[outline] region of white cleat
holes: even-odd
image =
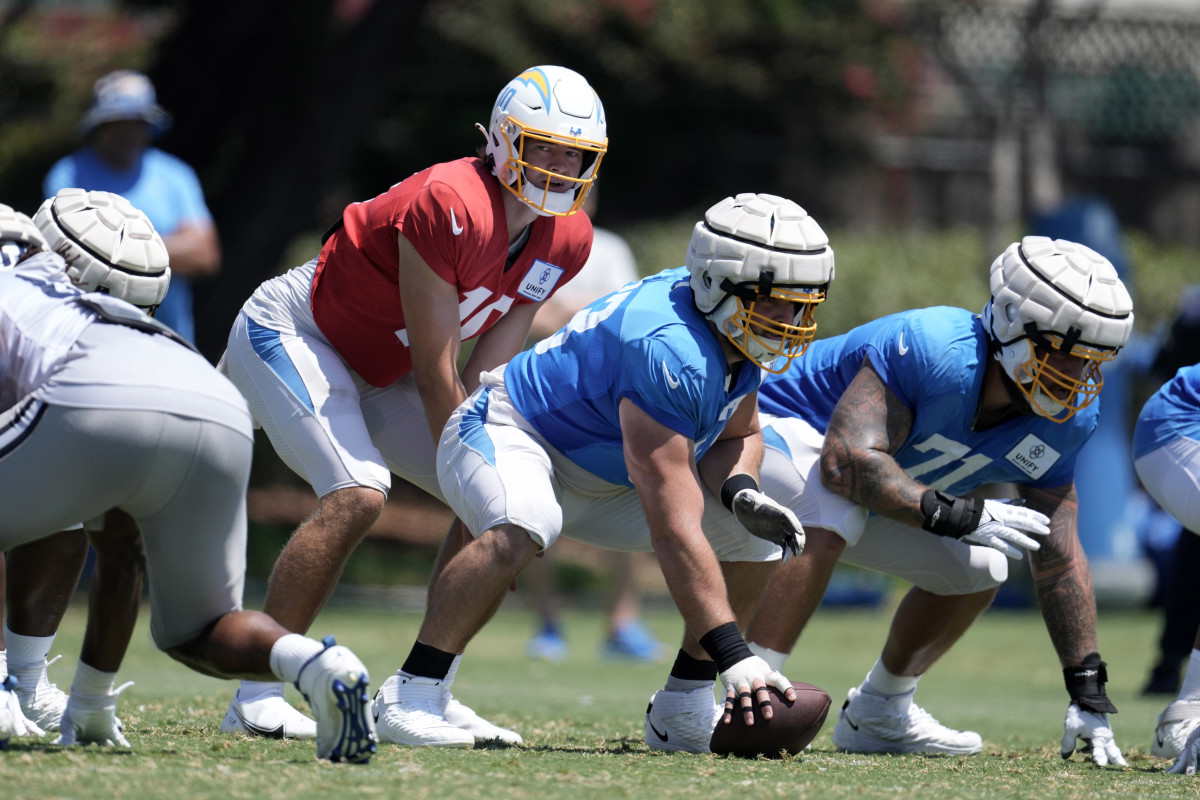
[[[713,689],[709,687],[687,691],[675,691],[659,690],[651,698],[646,710],[644,741],[651,749],[697,753],[708,753],[713,732],[723,715],[723,706],[715,703]]]
[[[1190,734],[1200,726],[1200,701],[1190,701],[1174,700],[1158,717],[1150,754],[1160,758],[1175,759],[1179,756]]]
[[[235,694],[219,727],[221,733],[240,733],[244,735],[278,739],[287,738],[316,738],[318,734],[317,723],[294,708],[284,699],[284,687],[281,683],[276,685],[276,689],[247,701],[242,701],[240,688]]]
[[[942,725],[930,714],[912,702],[913,691],[890,699],[866,693],[851,687],[832,734],[833,743],[839,750],[858,753],[873,753],[947,755],[974,755],[982,750],[982,738],[973,731],[958,731]]]
[[[374,715],[379,736],[382,741],[408,746],[470,748],[475,745],[475,735],[450,723],[445,715],[449,692],[443,691],[443,681],[430,678],[392,675],[383,684],[374,699]]]
[[[67,704],[68,695],[48,680],[48,667],[62,657],[57,657],[10,671],[18,680],[15,691],[25,717],[45,731],[53,731],[60,729],[60,722]]]
[[[514,731],[500,727],[480,717],[477,713],[454,698],[450,693],[446,692],[446,702],[443,715],[448,723],[471,734],[477,744],[491,744],[518,745],[523,743],[522,737]]]
[[[16,677],[9,675],[0,684],[0,750],[7,750],[10,737],[19,736],[44,736],[44,731],[25,717],[15,692],[18,681]]]
[[[51,744],[62,746],[96,744],[102,746],[131,747],[123,733],[123,727],[119,719],[115,716],[116,700],[119,694],[134,683],[127,682],[106,695],[91,696],[76,694],[70,695],[61,719],[60,734]]]
[[[370,675],[364,665],[348,648],[337,646],[333,636],[322,639],[325,649],[307,662],[301,669],[295,684],[312,708],[317,724],[317,758],[334,762],[367,763],[378,748],[374,724],[369,710],[370,696],[367,690]]]

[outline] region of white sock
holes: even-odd
[[[79,660],[72,683],[70,694],[74,695],[98,697],[108,696],[112,691],[116,673],[101,671],[90,666]]]
[[[1200,701],[1200,649],[1193,649],[1190,656],[1178,698],[1185,701]]]
[[[24,668],[46,661],[55,638],[54,634],[44,637],[27,636],[13,633],[5,623],[4,634],[6,644],[7,660],[13,670]]]
[[[302,667],[312,658],[324,650],[324,644],[301,634],[290,633],[280,637],[272,647],[269,661],[271,672],[287,683],[294,682],[298,677]],[[251,693],[265,694],[263,687],[273,687],[277,684],[243,681],[241,689],[249,689]],[[243,693],[239,695],[244,701],[250,698]]]
[[[449,692],[463,658],[463,654],[457,654],[454,658],[448,670],[443,682],[443,691]]]
[[[868,674],[861,687],[862,691],[890,699],[896,696],[906,694],[915,690],[920,676],[899,676],[892,673],[883,665],[882,659],[879,659]]]
[[[752,653],[766,661],[773,670],[782,672],[783,667],[789,654],[777,651],[771,649],[757,644],[753,642],[747,642]]]

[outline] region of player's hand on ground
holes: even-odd
[[[805,543],[805,534],[802,526],[792,511],[776,502],[761,492],[753,489],[745,488],[735,494],[732,501],[732,510],[739,523],[754,536],[774,543],[783,549],[783,557],[785,561],[791,556],[799,555],[803,550]]]
[[[1167,770],[1170,773],[1177,774],[1196,775],[1200,762],[1200,726],[1192,731],[1187,739],[1181,752],[1174,765]]]
[[[45,732],[34,722],[26,718],[20,707],[19,700],[15,692],[8,688],[2,688],[0,692],[0,742],[5,742],[12,736],[43,736]],[[15,677],[12,682],[15,686]]]
[[[791,702],[797,697],[790,681],[778,671],[771,668],[767,662],[758,656],[752,656],[735,663],[719,675],[725,690],[725,711],[722,721],[725,725],[732,721],[732,715],[740,710],[747,726],[753,726],[756,707],[765,720],[773,716],[767,686],[773,686]]]
[[[1034,551],[1040,549],[1040,543],[1032,536],[1044,536],[1049,534],[1049,518],[1037,511],[1008,503],[1002,500],[985,500],[980,521],[975,530],[961,537],[962,541],[995,549],[1014,561],[1023,559],[1021,548]]]
[[[1119,766],[1128,765],[1115,741],[1113,732],[1107,720],[1107,715],[1084,710],[1073,702],[1068,708],[1064,722],[1064,733],[1061,745],[1061,755],[1066,760],[1074,753],[1077,740],[1081,742],[1080,752],[1089,756],[1096,765],[1102,767],[1112,764]]]

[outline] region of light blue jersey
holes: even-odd
[[[840,336],[817,340],[785,373],[768,376],[760,391],[760,410],[778,417],[800,417],[824,434],[836,403],[867,358],[889,388],[913,414],[912,432],[893,456],[911,477],[940,490],[961,496],[987,483],[1011,482],[1046,488],[1060,487],[1072,481],[1077,453],[1097,426],[1100,403],[1095,401],[1062,424],[1028,413],[981,432],[972,429],[988,353],[988,338],[979,315],[958,308],[936,307],[903,312],[875,320]],[[767,447],[786,447],[768,428],[763,432]]]
[[[741,399],[758,388],[762,372],[750,361],[733,366],[733,379],[718,335],[694,306],[686,267],[664,271],[595,301],[575,315],[568,325],[530,350],[518,354],[505,368],[504,381],[514,406],[546,441],[581,467],[616,485],[632,486],[624,457],[619,415],[619,402],[626,397],[659,423],[694,441],[696,458],[700,459],[720,434]]]
[[[1147,401],[1138,418],[1133,435],[1133,457],[1135,461],[1145,455],[1180,437],[1186,437],[1193,440],[1200,440],[1200,364],[1182,368]]]

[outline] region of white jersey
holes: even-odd
[[[164,336],[142,333],[152,364],[123,358],[122,336],[128,336],[131,328],[102,321],[97,313],[77,302],[86,295],[71,283],[59,256],[45,252],[29,258],[18,269],[0,274],[0,412],[27,398],[66,407],[165,411],[221,424],[239,431],[248,430],[250,419],[244,400],[230,383],[216,374],[202,357]]]

